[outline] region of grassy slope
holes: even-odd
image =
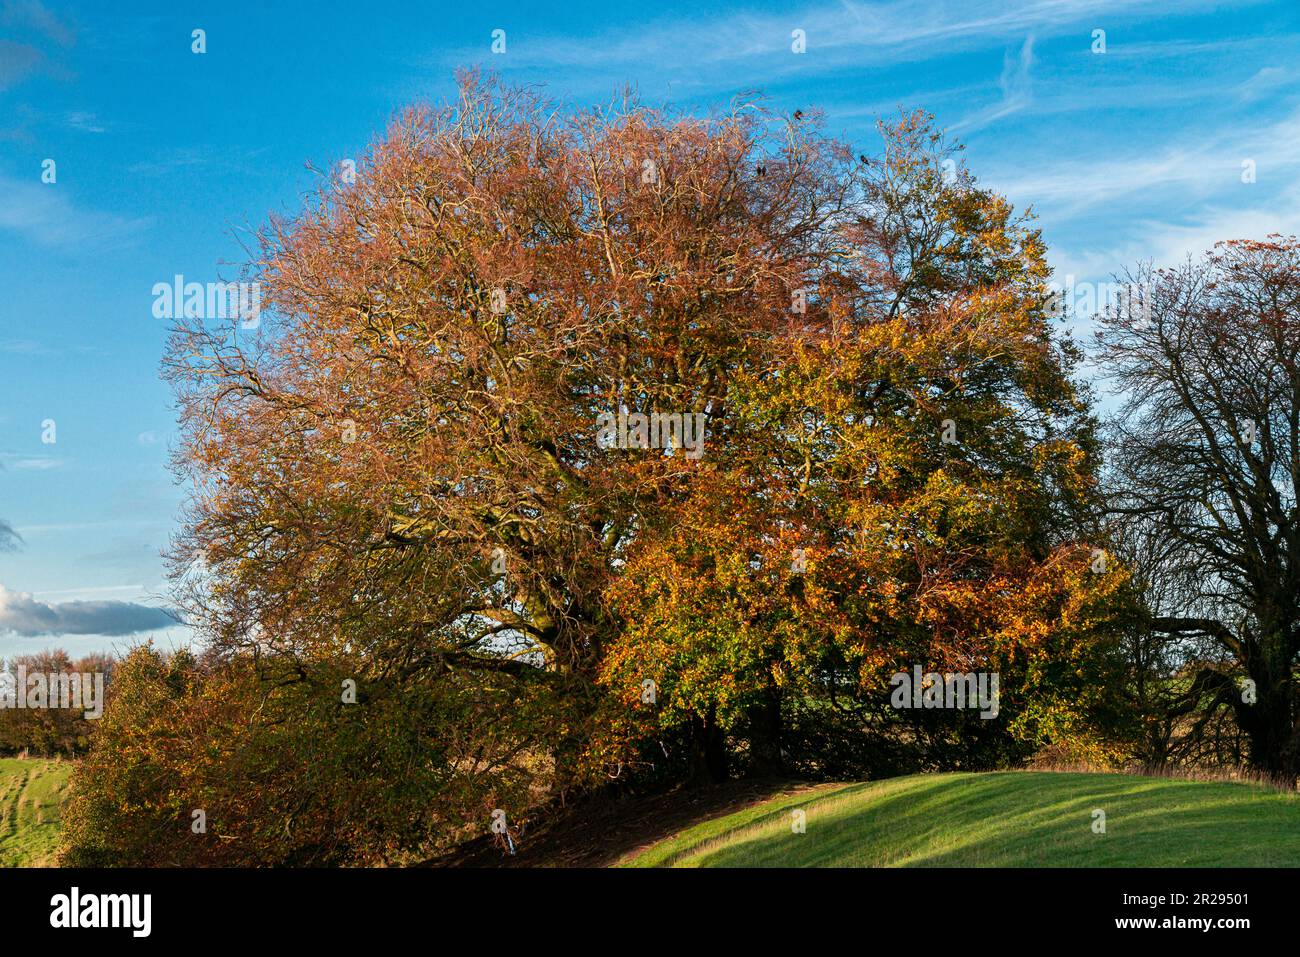
[[[72,768],[72,763],[46,760],[3,758],[0,762],[0,866],[38,866],[51,864],[59,836],[59,805]]]
[[[871,783],[831,785],[794,797],[781,797],[740,812],[698,824],[620,863],[633,866],[835,866],[1071,866],[1300,866],[1300,798],[1250,784],[1204,782],[1105,774],[1034,772],[918,775]],[[792,809],[806,812],[806,833],[792,833]],[[1093,833],[1093,809],[1106,811],[1106,834]]]

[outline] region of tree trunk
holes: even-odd
[[[724,782],[727,777],[727,759],[724,735],[716,720],[716,709],[711,706],[704,717],[696,716],[691,721],[693,745],[691,785],[702,786]]]
[[[750,756],[748,772],[753,776],[779,776],[785,772],[785,764],[781,748],[782,721],[780,692],[777,688],[771,687],[760,702],[750,708],[748,713]]]
[[[1248,661],[1248,672],[1256,684],[1256,703],[1239,705],[1240,722],[1250,741],[1250,759],[1252,767],[1287,787],[1294,787],[1298,771],[1294,697],[1295,692],[1288,655],[1278,652],[1282,649],[1265,647],[1258,651],[1254,662]],[[1257,662],[1264,667],[1249,667]]]

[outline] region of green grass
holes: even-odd
[[[917,775],[871,783],[835,784],[793,796],[784,796],[692,827],[621,861],[619,866],[784,867],[1095,867],[1300,866],[1300,798],[1253,784],[1197,781],[1094,773],[1006,772]],[[806,832],[794,834],[792,810],[805,811]],[[1094,809],[1105,811],[1105,834],[1093,832]]]
[[[72,763],[52,760],[0,758],[0,866],[47,866],[52,864],[59,837],[59,809],[72,767]]]

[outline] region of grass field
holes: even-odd
[[[72,768],[72,763],[49,760],[2,758],[0,762],[0,866],[44,866],[52,864],[59,837],[59,805]]]
[[[793,796],[778,797],[742,811],[700,823],[623,859],[620,866],[747,867],[852,867],[893,866],[1060,867],[1300,866],[1300,798],[1255,785],[1088,773],[1010,772],[1003,773],[918,775],[870,783],[828,785]],[[1105,833],[1094,832],[1094,810],[1105,812]],[[805,833],[794,832],[795,810],[803,810]]]

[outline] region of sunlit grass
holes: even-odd
[[[1300,866],[1300,798],[1253,784],[1087,773],[1007,772],[918,775],[870,783],[829,785],[814,792],[780,798],[700,824],[648,848],[623,864],[633,866],[741,867],[914,867],[919,866],[1060,867]],[[796,808],[805,812],[806,832],[796,834],[792,828]],[[1105,834],[1094,831],[1095,810],[1105,812]]]
[[[59,838],[59,807],[72,767],[68,762],[45,760],[5,758],[0,760],[0,866],[39,866],[52,864]]]

